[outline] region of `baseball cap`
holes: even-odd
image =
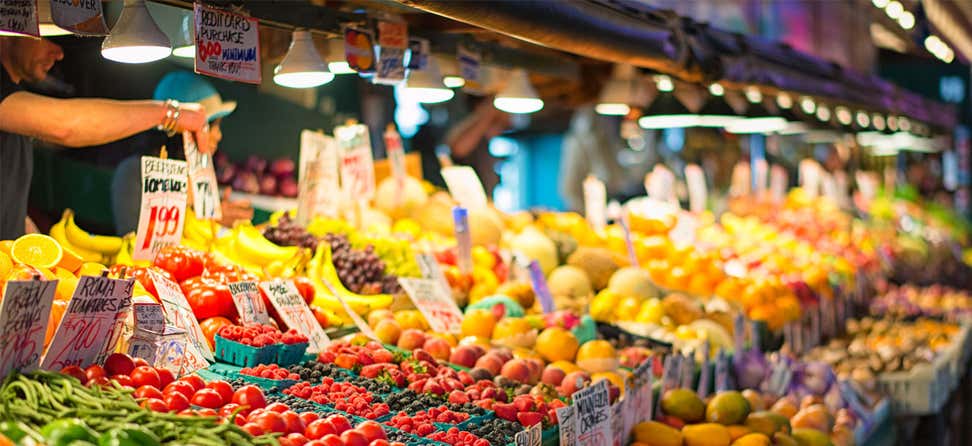
[[[234,111],[237,105],[236,101],[224,101],[212,84],[200,76],[186,71],[175,71],[167,74],[159,81],[154,92],[154,99],[159,100],[173,99],[182,102],[193,102],[201,104],[207,112],[207,118],[209,122],[228,115]]]

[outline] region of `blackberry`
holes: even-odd
[[[518,423],[502,419],[495,418],[478,425],[469,425],[464,429],[479,437],[487,440],[492,446],[501,446],[513,443],[516,433],[523,429]]]

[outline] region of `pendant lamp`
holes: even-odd
[[[279,85],[291,88],[311,88],[326,84],[333,80],[334,74],[330,72],[314,46],[310,32],[302,29],[296,29],[293,33],[292,40],[287,54],[274,71],[274,82]]]
[[[155,22],[147,8],[144,0],[124,0],[124,5],[119,18],[112,29],[110,35],[105,38],[102,44],[102,55],[107,59],[124,63],[145,63],[163,59],[171,54],[170,40]]]

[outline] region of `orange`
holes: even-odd
[[[579,345],[578,341],[573,333],[565,329],[558,327],[551,327],[542,331],[537,338],[534,349],[538,353],[548,362],[565,361],[571,361],[573,360]]]
[[[614,348],[608,341],[602,340],[592,340],[580,346],[576,356],[576,364],[586,371],[592,373],[615,370],[618,366],[618,361],[616,352]]]
[[[78,271],[84,262],[84,260],[70,248],[62,246],[63,254],[61,259],[57,266],[73,273],[74,272]]]
[[[0,251],[0,278],[5,278],[13,268],[13,263],[9,255]]]
[[[60,245],[56,240],[49,236],[41,234],[27,234],[17,239],[13,244],[11,248],[11,257],[18,262],[40,268],[50,269],[57,265],[61,260],[63,256],[63,251]]]
[[[496,318],[489,310],[483,309],[473,309],[466,313],[461,324],[461,332],[464,337],[473,336],[483,338],[491,338],[496,322]]]
[[[55,276],[58,280],[58,282],[55,294],[55,299],[60,300],[69,301],[72,297],[79,280],[73,273],[63,268],[55,267],[54,272]]]
[[[13,244],[13,240],[3,240],[1,241],[0,242],[0,252],[2,252],[9,255],[11,251],[11,248]]]
[[[48,347],[65,313],[69,303],[65,300],[55,300],[53,301],[45,336],[45,348]]]

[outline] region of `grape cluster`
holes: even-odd
[[[299,225],[290,217],[289,213],[284,213],[275,226],[268,226],[264,232],[264,237],[276,244],[282,246],[298,246],[304,248],[308,248],[315,251],[320,240],[317,237],[310,233],[303,227]]]
[[[496,446],[512,444],[515,436],[523,428],[520,424],[499,418],[495,418],[479,424],[472,423],[463,428],[479,437],[487,440],[491,445]]]
[[[348,239],[345,235],[329,233],[325,235],[324,240],[330,245],[332,253],[332,261],[343,284],[351,291],[360,294],[377,294],[383,292],[393,292],[392,283],[397,286],[397,280],[392,276],[385,276],[385,264],[375,253],[372,245],[368,245],[363,249],[353,249]]]

